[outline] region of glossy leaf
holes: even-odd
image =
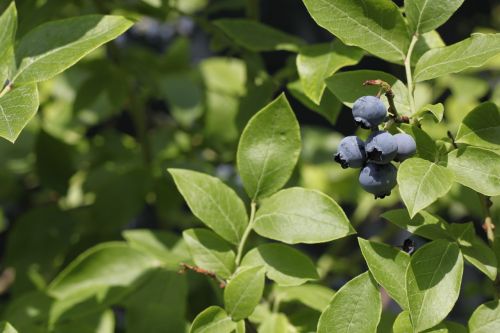
[[[23,84],[44,81],[60,73],[74,64],[87,54],[103,44],[117,37],[131,27],[133,22],[123,17],[117,16],[88,15],[46,23],[39,26],[24,36],[16,47],[16,56],[18,68],[13,80],[17,84]]]
[[[234,321],[244,319],[251,315],[257,305],[261,299],[263,294],[265,278],[265,269],[260,266],[256,267],[244,268],[238,271],[228,283],[224,291],[224,297],[225,309]]]
[[[448,154],[448,168],[454,172],[455,176],[455,180],[459,183],[485,195],[492,196],[500,195],[500,164],[498,163],[500,155],[495,152],[475,147],[468,147],[454,150]]]
[[[160,264],[157,260],[137,250],[131,248],[124,243],[116,242],[112,243],[102,243],[86,251],[79,256],[54,279],[48,288],[48,292],[57,298],[78,297],[78,294],[87,290],[92,289],[98,290],[101,287],[128,286],[136,280],[149,269]]]
[[[362,96],[371,95],[376,95],[380,89],[375,86],[366,86],[362,84],[367,80],[380,79],[390,84],[395,95],[394,102],[398,112],[404,115],[410,115],[411,113],[408,101],[408,91],[405,84],[392,75],[380,71],[368,70],[357,70],[353,71],[348,71],[335,74],[326,80],[327,87],[343,104],[351,108],[355,101]],[[388,108],[388,104],[386,96],[382,94],[381,99]]]
[[[390,62],[401,63],[404,59],[409,43],[409,38],[406,25],[397,6],[392,1],[380,0],[365,1],[361,0],[304,0],[307,9],[316,23],[330,32],[341,40],[344,44],[356,46],[362,48],[378,57]]]
[[[415,216],[419,211],[425,208],[444,195],[450,190],[454,180],[453,173],[447,168],[420,158],[410,158],[402,163],[399,168],[397,176],[397,180],[399,185],[399,191],[411,217]]]
[[[286,302],[297,301],[311,308],[320,312],[324,311],[331,301],[335,293],[332,289],[318,284],[305,284],[298,286],[293,286],[289,287],[277,286],[274,290],[277,296],[281,302]]]
[[[406,270],[410,262],[410,256],[403,251],[382,243],[379,243],[358,238],[358,242],[363,255],[370,271],[375,279],[404,310],[408,307],[408,302],[406,294],[405,278]]]
[[[213,23],[238,45],[255,52],[281,50],[297,52],[299,48],[304,42],[300,39],[254,20],[242,19],[219,19]]]
[[[194,261],[197,266],[210,271],[214,272],[222,278],[228,278],[234,270],[235,266],[235,254],[230,245],[223,239],[211,231],[206,229],[190,229],[183,232],[183,237],[188,246]]]
[[[341,288],[335,295],[329,305],[323,312],[319,320],[317,333],[329,333],[333,332],[340,333],[353,333],[376,332],[377,326],[379,322],[382,308],[380,292],[376,283],[372,276],[367,271],[350,281]]]
[[[288,180],[297,162],[301,147],[299,126],[294,114],[284,94],[283,94],[261,110],[249,121],[241,136],[237,153],[237,160],[238,168],[245,190],[252,199],[268,196],[280,189]]]
[[[304,93],[317,105],[320,105],[324,90],[326,86],[324,81],[336,72],[343,67],[357,64],[361,59],[363,55],[363,51],[358,48],[345,45],[338,40],[333,41],[335,42],[305,46],[300,49],[296,62],[298,72]]]
[[[445,240],[437,240],[425,245],[415,252],[411,258],[406,275],[406,285],[408,297],[409,310],[413,328],[417,331],[421,331],[432,327],[436,325],[446,317],[453,307],[458,298],[463,272],[463,260],[458,246]]]
[[[23,129],[37,112],[39,105],[38,92],[36,84],[29,84],[22,86],[16,87],[0,98],[0,136],[12,142],[15,141]]]
[[[296,187],[283,190],[277,193],[263,202],[262,206],[258,209],[254,223],[254,230],[261,236],[291,244],[300,243],[318,243],[330,241],[356,233],[342,209],[334,200],[319,191],[301,188]]]
[[[435,29],[445,23],[462,4],[465,0],[451,0],[447,1],[435,0],[405,0],[405,5],[404,7],[409,26],[412,34],[421,34]]]
[[[198,172],[181,169],[168,169],[173,177],[178,189],[186,201],[193,214],[209,227],[222,237],[232,243],[237,244],[241,238],[248,222],[246,210],[242,201],[234,191],[217,178]]]
[[[229,333],[233,332],[236,328],[236,324],[227,314],[223,309],[217,306],[211,306],[203,311],[197,315],[192,324],[189,333]]]
[[[278,285],[285,286],[295,286],[300,285],[310,280],[314,280],[319,278],[316,268],[312,261],[306,255],[290,246],[278,243],[273,243],[269,244],[262,244],[248,252],[243,259],[241,263],[241,267],[248,266],[261,266],[265,267],[266,273],[268,278],[275,281]]]
[[[464,119],[459,128],[456,138],[456,143],[462,143],[489,149],[500,149],[500,112],[495,103],[487,102],[480,105],[470,112]]]
[[[441,48],[433,49],[425,53],[419,60],[416,66],[414,75],[417,82],[428,80],[449,74],[460,72],[466,69],[480,66],[500,52],[500,33],[492,34],[484,34],[476,33],[469,38],[455,44]]]
[[[474,311],[469,320],[468,324],[468,328],[470,333],[485,333],[496,332],[500,330],[500,301],[496,300],[481,305]]]

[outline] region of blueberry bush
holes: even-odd
[[[495,29],[500,23],[475,27],[471,36],[447,45],[438,31],[465,5],[463,0],[300,0],[301,16],[325,36],[322,42],[306,42],[306,37],[281,30],[261,20],[265,4],[255,0],[187,0],[71,1],[0,0],[0,137],[0,247],[0,333],[253,333],[493,333],[500,332],[500,277],[496,277],[500,255],[500,234],[494,223],[500,219],[500,35]],[[492,4],[492,17],[500,9]]]

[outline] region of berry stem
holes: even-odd
[[[414,84],[412,75],[411,62],[411,57],[415,46],[418,40],[418,36],[416,33],[412,38],[408,51],[408,52],[405,58],[404,63],[406,74],[407,83],[408,91],[408,96],[410,108],[412,115],[416,113],[416,110],[414,98]]]
[[[395,105],[394,100],[395,95],[390,84],[380,79],[374,80],[368,80],[363,83],[363,85],[373,85],[380,86],[380,90],[376,97],[380,97],[381,90],[383,91],[388,101],[389,105],[388,113],[390,113],[391,117],[390,121],[386,124],[386,129],[390,127],[394,123],[409,123],[409,118],[405,116],[401,116],[399,115]]]
[[[252,201],[251,205],[251,209],[250,218],[247,228],[245,230],[241,240],[238,246],[237,254],[235,262],[236,262],[236,266],[239,266],[243,253],[244,247],[249,236],[253,228],[254,224],[256,209],[256,202]]]
[[[486,196],[482,194],[478,193],[480,199],[483,212],[484,220],[482,227],[485,231],[487,236],[488,241],[492,244],[494,243],[495,237],[494,233],[495,225],[492,218],[490,208],[492,204],[490,197]]]

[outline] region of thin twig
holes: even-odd
[[[193,266],[185,263],[180,263],[181,268],[179,272],[180,274],[184,274],[185,272],[189,270],[208,277],[219,283],[219,287],[224,289],[226,285],[226,281],[218,276],[214,272],[210,271],[207,270],[197,266]]]
[[[409,123],[409,119],[407,116],[403,116],[399,115],[394,101],[395,95],[390,84],[384,81],[379,79],[373,80],[366,80],[362,85],[379,86],[381,90],[377,93],[378,98],[383,91],[388,101],[389,105],[388,111],[393,122],[389,121],[390,126],[394,123]]]

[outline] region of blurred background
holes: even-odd
[[[19,21],[18,38],[39,24],[51,20],[92,13],[125,15],[137,19],[136,25],[121,37],[92,53],[63,74],[40,85],[41,105],[38,113],[14,145],[4,140],[0,142],[0,270],[0,315],[18,325],[20,332],[35,332],[37,314],[25,310],[28,305],[36,309],[39,299],[33,296],[81,252],[100,242],[122,239],[123,230],[145,228],[163,230],[182,249],[179,239],[182,230],[201,224],[191,214],[166,171],[167,167],[181,167],[203,171],[221,178],[239,193],[244,194],[234,166],[237,142],[242,129],[251,116],[284,90],[301,124],[303,147],[300,162],[289,184],[322,190],[341,204],[361,237],[376,239],[398,247],[409,236],[379,216],[386,210],[402,207],[397,191],[383,200],[377,200],[357,187],[357,171],[342,169],[332,160],[340,138],[356,131],[349,109],[334,100],[319,106],[312,105],[293,87],[298,78],[295,63],[296,53],[284,51],[253,52],[234,43],[212,21],[222,18],[252,18],[310,43],[331,42],[332,36],[314,23],[300,0],[122,0],[18,0]],[[445,122],[439,125],[427,120],[422,124],[435,140],[445,138],[447,129],[454,133],[465,115],[482,101],[491,100],[500,105],[500,56],[481,68],[421,84],[416,88],[417,104],[441,102],[445,105]],[[300,246],[318,263],[324,283],[335,290],[366,268],[355,237],[349,237],[331,244]],[[446,45],[468,38],[471,33],[500,30],[500,2],[493,0],[466,0],[464,4],[438,32]],[[178,292],[167,301],[159,299],[158,304],[173,302],[179,306],[172,318],[191,320],[208,305],[217,303],[220,295],[212,282],[193,274],[178,277]],[[448,196],[437,201],[428,209],[451,223],[475,222],[477,234],[484,239],[480,201],[475,192],[456,184]],[[450,317],[463,324],[476,307],[494,295],[493,284],[477,269],[466,266],[460,299]],[[390,73],[404,81],[404,68],[366,55],[358,65],[346,69],[373,69]],[[118,332],[134,332],[125,316],[133,301],[115,307]],[[384,320],[390,321],[399,310],[395,304],[387,301]],[[493,198],[493,219],[500,222],[500,200]],[[319,314],[301,313],[291,319],[300,327],[302,317]],[[249,242],[255,244],[264,241],[253,235]],[[411,236],[419,247],[426,240]],[[4,287],[15,270],[15,281]],[[0,1],[2,11],[10,1]]]

